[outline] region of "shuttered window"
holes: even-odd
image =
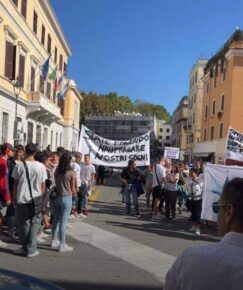
[[[40,93],[44,94],[44,79],[42,75],[40,75],[39,89]]]
[[[32,92],[35,91],[35,68],[33,67],[31,67],[31,82],[30,89]]]
[[[41,38],[41,42],[44,46],[45,44],[45,27],[46,26],[42,25],[42,31]]]
[[[4,143],[6,143],[8,140],[8,128],[9,114],[4,112],[2,114],[2,138],[1,142]]]
[[[55,47],[54,60],[55,63],[57,63],[57,47]]]
[[[59,61],[59,69],[62,73],[63,67],[63,55],[60,54]]]
[[[16,55],[16,46],[11,43],[12,42],[6,41],[5,61],[5,75],[8,79],[12,80],[15,79],[15,73]]]
[[[22,0],[21,11],[22,16],[26,19],[27,5],[27,0]]]
[[[47,49],[48,53],[51,54],[51,46],[52,40],[50,36],[50,34],[48,34],[48,38]]]
[[[61,113],[64,117],[64,107],[65,101],[62,99],[58,99],[58,106],[59,106],[61,110]]]
[[[64,73],[66,76],[67,72],[67,65],[64,61]]]
[[[50,82],[47,82],[47,84],[46,95],[48,99],[51,99],[51,86]]]
[[[33,23],[33,31],[37,34],[38,19],[38,16],[36,12],[34,10]]]
[[[19,74],[18,72],[19,83],[21,87],[24,87],[24,82],[25,66],[25,56],[24,56],[20,54],[19,59]]]

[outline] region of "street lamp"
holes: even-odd
[[[18,136],[17,132],[18,128],[17,109],[18,98],[20,93],[21,87],[20,83],[18,79],[18,77],[15,81],[14,79],[12,83],[13,87],[15,96],[15,113],[14,130],[14,145],[17,145],[18,141]]]

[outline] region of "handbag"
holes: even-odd
[[[34,214],[36,215],[40,214],[43,210],[44,209],[43,196],[41,195],[42,196],[33,197],[32,193],[32,189],[31,187],[29,174],[28,167],[25,161],[23,159],[24,168],[25,166],[26,176],[30,193],[30,196],[32,200],[32,202],[34,209]]]
[[[145,193],[145,188],[143,182],[141,180],[137,180],[135,186],[136,191],[138,196],[139,196]]]

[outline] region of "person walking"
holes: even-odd
[[[101,185],[104,185],[104,180],[105,166],[103,165],[98,165],[97,172],[96,185],[100,184],[99,183],[99,181]]]
[[[172,168],[174,167],[170,164],[168,164],[167,167],[165,182],[165,198],[166,218],[168,219],[172,219],[172,220],[176,218],[176,206],[178,190],[177,183],[178,185],[179,176],[179,172],[177,168]]]
[[[37,233],[41,224],[43,206],[43,194],[45,190],[45,182],[47,178],[46,171],[44,165],[34,159],[38,149],[37,144],[30,143],[25,146],[25,160],[16,164],[12,175],[14,179],[13,200],[14,204],[17,205],[18,219],[18,231],[22,247],[15,252],[15,254],[24,255],[29,258],[39,255],[39,251],[37,249]],[[37,213],[37,208],[41,209]]]
[[[212,208],[215,214],[218,214],[218,230],[219,236],[223,237],[221,241],[207,245],[191,247],[185,250],[172,266],[168,272],[166,277],[164,290],[177,290],[181,289],[192,290],[206,290],[210,289],[231,290],[241,290],[243,278],[243,193],[243,178],[234,178],[225,185],[221,196],[218,202],[212,204]]]
[[[69,252],[73,250],[73,248],[66,244],[66,229],[68,218],[70,214],[72,206],[72,196],[76,194],[77,190],[76,185],[76,173],[71,167],[72,153],[66,150],[60,157],[59,164],[56,169],[54,175],[55,181],[55,185],[56,197],[53,198],[53,216],[52,231],[52,235],[51,248],[59,248],[59,252]]]
[[[128,167],[124,168],[121,174],[121,178],[120,178],[125,187],[124,189],[126,206],[126,214],[130,214],[131,207],[131,203],[130,201],[131,195],[132,195],[135,212],[136,217],[141,217],[140,214],[139,210],[138,197],[136,189],[136,184],[137,182],[140,178],[140,174],[136,167],[136,163],[133,159],[128,161]]]

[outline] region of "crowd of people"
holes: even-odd
[[[126,205],[126,213],[130,215],[131,207],[131,195],[133,200],[135,215],[140,218],[139,201],[138,203],[139,188],[143,183],[146,199],[146,205],[148,210],[151,210],[152,215],[151,217],[153,221],[160,220],[164,214],[168,220],[172,220],[176,219],[177,207],[178,204],[178,213],[181,214],[183,203],[187,210],[191,212],[189,220],[193,222],[192,226],[190,230],[200,236],[200,219],[202,208],[203,171],[202,160],[195,160],[194,164],[190,167],[186,164],[173,164],[171,160],[161,157],[159,157],[155,165],[149,165],[147,169],[142,171],[137,168],[135,160],[130,160],[127,167],[123,169],[121,176],[123,201]]]
[[[3,228],[6,224],[8,239],[18,240],[21,246],[14,254],[25,256],[29,258],[39,255],[37,247],[37,243],[45,242],[44,238],[51,235],[51,240],[50,247],[58,249],[61,252],[69,252],[74,249],[66,243],[66,231],[68,219],[81,218],[87,218],[88,214],[88,195],[91,190],[95,180],[95,167],[91,164],[89,155],[84,156],[84,161],[82,164],[82,155],[78,153],[73,154],[62,147],[58,147],[56,152],[51,152],[49,148],[43,151],[39,151],[37,144],[30,143],[25,146],[19,145],[14,147],[10,144],[6,143],[1,145],[0,170],[0,247],[7,247],[8,245],[3,238]]]

